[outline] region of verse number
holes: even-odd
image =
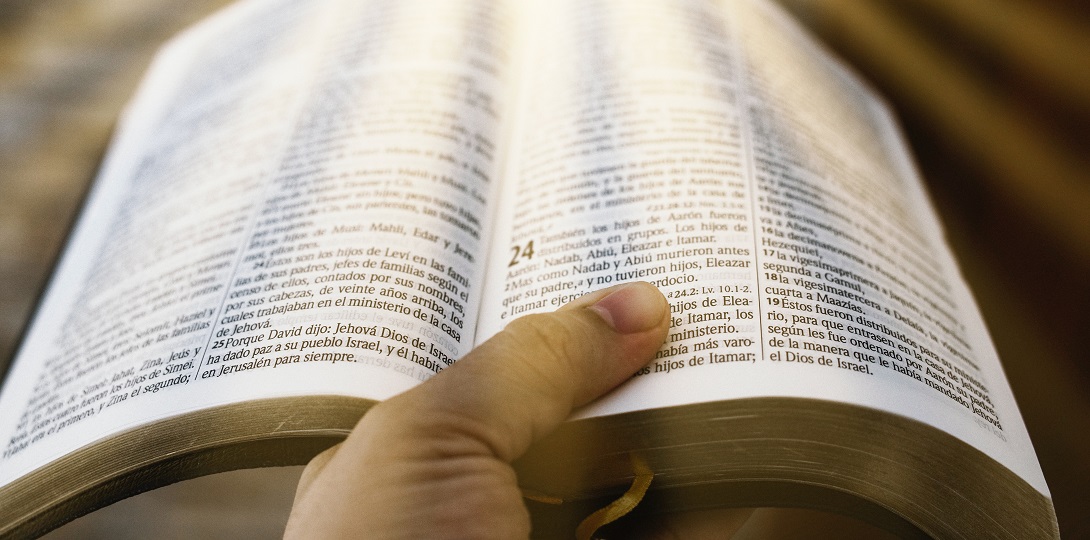
[[[532,259],[534,253],[533,240],[529,240],[523,247],[515,246],[511,248],[513,255],[511,260],[508,266],[516,266],[520,261],[520,259]]]

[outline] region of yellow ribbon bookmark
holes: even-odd
[[[576,529],[576,540],[592,540],[594,533],[600,528],[622,517],[635,508],[647,492],[654,475],[642,459],[632,453],[631,458],[635,476],[632,484],[627,491],[616,500],[585,518]]]

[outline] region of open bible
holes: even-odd
[[[619,389],[587,407],[517,463],[525,489],[570,502],[542,513],[555,516],[625,490],[637,461],[654,473],[647,508],[664,511],[730,506],[803,506],[851,514],[905,536],[1035,538],[1058,536],[1049,493],[1007,381],[888,109],[868,88],[766,1],[256,1],[241,2],[182,34],[162,50],[130,106],[4,383],[0,405],[0,537],[36,534],[126,496],[174,481],[236,468],[300,463],[344,437],[369,406],[428,379],[520,315],[551,310],[589,291],[637,279],[658,285],[673,304],[670,336],[653,361]]]

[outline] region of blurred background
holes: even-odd
[[[780,0],[788,8],[887,97],[897,111],[964,274],[976,296],[1004,364],[1051,489],[1064,538],[1090,538],[1090,314],[1090,14],[1090,4],[1081,0]],[[0,370],[6,366],[105,148],[118,114],[158,45],[174,33],[228,2],[221,0],[0,0]],[[263,538],[280,536],[301,467],[229,473],[185,482],[134,497],[75,521],[51,534],[49,538]]]

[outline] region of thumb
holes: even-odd
[[[344,531],[368,530],[378,537],[383,529],[410,538],[418,531],[457,530],[468,524],[485,527],[499,537],[524,536],[529,524],[510,463],[526,451],[530,444],[556,428],[575,409],[620,384],[651,359],[668,334],[670,306],[658,290],[648,283],[629,283],[586,295],[552,313],[521,317],[453,365],[417,387],[372,407],[344,443],[314,459],[302,475],[287,532],[321,536],[318,531],[334,536]]]
[[[439,409],[456,418],[465,435],[484,443],[496,457],[509,462],[520,456],[531,443],[553,430],[577,408],[600,396],[627,379],[650,360],[663,342],[668,331],[670,306],[661,293],[649,283],[637,282],[617,286],[586,295],[551,313],[530,315],[515,320],[501,332],[457,362],[456,368],[444,371],[427,384],[405,394],[405,400],[417,400],[433,411]]]

